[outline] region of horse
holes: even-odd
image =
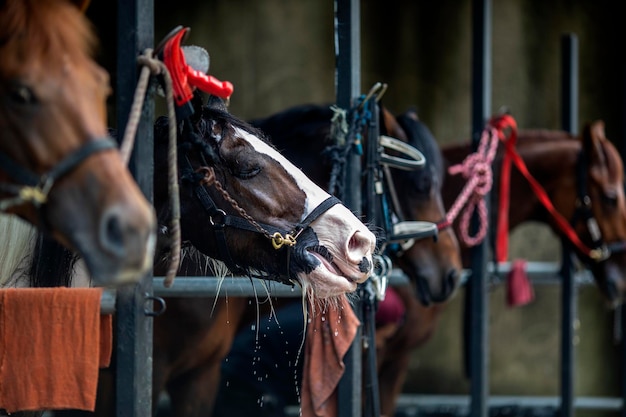
[[[606,137],[603,121],[595,121],[584,125],[580,136],[561,130],[537,129],[522,129],[517,132],[516,150],[530,173],[546,192],[559,216],[572,221],[577,235],[588,248],[607,248],[604,259],[593,259],[573,244],[574,251],[579,261],[590,269],[598,288],[609,307],[613,307],[622,302],[624,297],[624,269],[626,258],[623,250],[626,237],[626,208],[624,193],[623,163],[618,151]],[[562,239],[568,239],[522,174],[513,166],[511,173],[508,231],[513,231],[517,227],[527,222],[539,222],[548,226]],[[430,341],[445,310],[446,303],[428,306],[418,304],[416,311],[420,318],[414,330],[419,337],[416,349]],[[460,164],[473,153],[472,145],[468,142],[446,144],[440,148],[447,167]],[[464,179],[446,170],[442,193],[446,209],[450,210],[466,184]],[[492,209],[488,220],[491,225],[497,224],[498,193],[493,190],[489,195]],[[494,178],[501,178],[504,149],[499,149],[492,164]],[[465,268],[471,267],[469,260],[469,246],[461,241]],[[599,234],[588,229],[594,218]],[[454,227],[460,237],[460,223],[456,220]],[[581,217],[579,210],[590,210]],[[592,239],[592,232],[597,236]]]
[[[623,302],[626,295],[626,278],[624,272],[626,265],[626,201],[624,197],[623,162],[615,146],[606,137],[603,121],[595,121],[584,125],[580,135],[576,136],[564,131],[541,129],[519,130],[516,149],[530,173],[544,189],[557,215],[551,214],[525,177],[516,168],[512,169],[510,180],[511,191],[508,218],[508,230],[511,231],[524,222],[533,221],[546,224],[559,236],[569,242],[579,261],[590,270],[601,293],[611,307]],[[446,206],[450,207],[463,186],[463,179],[448,173],[444,183],[443,196]],[[442,147],[443,156],[450,165],[461,163],[470,152],[470,144],[459,144]],[[576,244],[559,225],[558,216],[570,223],[581,244]],[[501,148],[493,164],[494,178],[501,178],[503,152]],[[491,192],[492,207],[497,207],[498,192]],[[497,209],[491,211],[491,224],[495,224]]]
[[[370,275],[373,264],[372,256],[376,241],[375,235],[343,204],[316,185],[272,146],[260,131],[230,114],[221,99],[211,97],[206,101],[199,95],[194,98],[194,117],[181,123],[178,140],[181,239],[186,253],[199,253],[210,256],[219,266],[232,272],[300,285],[307,296],[329,299],[351,292]],[[154,260],[155,272],[162,272],[169,266],[172,232],[169,220],[172,210],[169,203],[167,173],[169,148],[168,143],[169,119],[160,116],[154,126],[154,201],[159,221],[158,250]],[[170,356],[178,356],[160,343],[160,323],[179,317],[175,313],[178,305],[188,310],[195,305],[194,300],[167,299],[167,311],[155,320],[155,336],[153,388],[155,403],[172,375],[157,373],[156,369],[168,369]],[[198,339],[182,334],[168,347],[175,350],[185,349],[191,343],[197,349],[221,342],[221,335],[213,334],[209,337]],[[110,398],[110,369],[102,372],[99,398]],[[210,304],[205,301],[201,309],[194,312],[197,319],[206,322],[217,321],[210,314]],[[113,402],[98,399],[96,409],[97,415],[113,415]],[[186,328],[180,324],[170,323],[168,336]],[[182,273],[186,273],[188,257],[184,257]],[[276,234],[280,235],[287,243],[278,240]]]
[[[154,347],[155,362],[153,378],[164,379],[170,398],[170,415],[207,415],[211,413],[220,382],[220,362],[229,350],[236,331],[261,314],[257,309],[259,300],[229,296],[218,300],[198,298],[189,299],[167,298],[168,312],[154,320]],[[428,239],[416,240],[412,246],[406,245],[403,253],[395,252],[402,259],[412,282],[396,289],[406,303],[406,320],[393,329],[399,347],[405,341],[410,344],[412,336],[412,320],[417,319],[411,312],[418,297],[427,304],[438,303],[454,295],[460,277],[461,263],[458,244],[451,229],[444,228],[440,232],[436,243]],[[426,157],[427,166],[417,171],[394,172],[393,183],[403,192],[401,206],[406,218],[439,222],[445,215],[439,193],[443,174],[441,161],[435,139],[425,125],[418,120],[413,111],[395,117],[384,108],[384,133],[400,138],[422,151]],[[250,122],[266,133],[277,148],[320,185],[328,186],[330,166],[322,162],[322,152],[326,145],[333,113],[329,105],[305,105],[286,110],[265,120],[254,120]],[[387,363],[383,362],[379,375],[391,375],[398,371],[403,377],[405,370],[401,366],[387,371]],[[271,299],[258,308],[264,309],[271,304],[276,308],[291,301]],[[405,352],[398,350],[391,353],[400,360],[404,360]],[[209,308],[212,314],[211,318],[200,315]],[[298,329],[286,329],[285,333],[299,333]],[[169,364],[161,363],[160,357],[166,357]],[[191,274],[198,272],[192,264]],[[385,385],[381,390],[389,390],[390,385]]]
[[[120,157],[116,143],[107,135],[106,116],[106,99],[110,92],[109,75],[92,58],[96,38],[88,20],[77,6],[85,7],[66,0],[5,0],[0,3],[0,110],[0,211],[16,216],[44,230],[68,247],[78,252],[84,260],[96,285],[113,286],[136,282],[149,270],[154,252],[156,225],[154,210],[144,196]],[[3,231],[3,238],[11,229]]]

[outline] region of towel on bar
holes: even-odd
[[[110,315],[100,316],[101,288],[57,288],[13,288],[0,290],[0,408],[10,412],[21,411],[63,409],[94,410],[98,377],[98,368],[109,366],[112,348],[112,319]]]
[[[336,389],[345,369],[343,358],[353,342],[360,323],[345,295],[340,298],[338,306],[330,305],[324,306],[322,312],[320,307],[313,310],[311,320],[308,324],[307,329],[304,366],[303,371],[301,406],[301,416],[306,417],[337,417],[337,398]]]

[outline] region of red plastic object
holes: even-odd
[[[232,83],[225,81],[221,81],[214,77],[195,70],[186,63],[185,57],[181,47],[181,41],[190,29],[188,28],[181,28],[178,32],[171,36],[166,42],[163,47],[163,61],[170,72],[173,84],[175,102],[178,107],[183,106],[190,101],[193,96],[193,87],[197,88],[209,94],[228,99],[232,94],[234,89]]]

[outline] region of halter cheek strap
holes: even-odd
[[[40,176],[15,162],[11,157],[0,151],[0,164],[3,170],[15,183],[0,183],[0,191],[16,196],[0,201],[0,212],[5,211],[11,207],[29,202],[38,208],[47,202],[48,195],[55,182],[70,172],[91,155],[98,152],[111,149],[117,149],[117,143],[106,136],[87,143],[70,154],[48,172]]]

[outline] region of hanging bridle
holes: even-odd
[[[195,132],[188,130],[193,128],[191,123],[185,123],[186,130],[179,136],[183,142],[181,147],[180,158],[183,173],[181,179],[192,183],[195,195],[209,216],[209,221],[216,238],[218,249],[222,259],[232,272],[249,275],[249,271],[236,263],[233,259],[228,248],[225,231],[227,227],[259,233],[268,239],[274,249],[279,250],[286,248],[286,269],[281,272],[281,276],[272,277],[280,281],[292,284],[289,275],[289,262],[291,251],[297,243],[297,239],[306,228],[330,208],[342,202],[337,198],[332,196],[323,201],[302,220],[294,225],[291,230],[282,229],[271,225],[260,223],[253,219],[224,188],[215,175],[214,166],[219,158],[208,144]],[[214,187],[239,215],[230,215],[217,205],[215,201],[207,191],[207,187]],[[192,148],[199,152],[202,165],[195,169],[186,154]]]
[[[48,196],[56,181],[69,173],[89,157],[98,152],[117,148],[117,143],[108,137],[102,137],[85,144],[70,154],[44,175],[39,175],[20,165],[5,153],[0,151],[0,167],[15,182],[11,183],[5,182],[0,183],[0,192],[14,196],[0,200],[0,212],[4,212],[12,207],[27,203],[31,204],[39,209],[47,202]]]

